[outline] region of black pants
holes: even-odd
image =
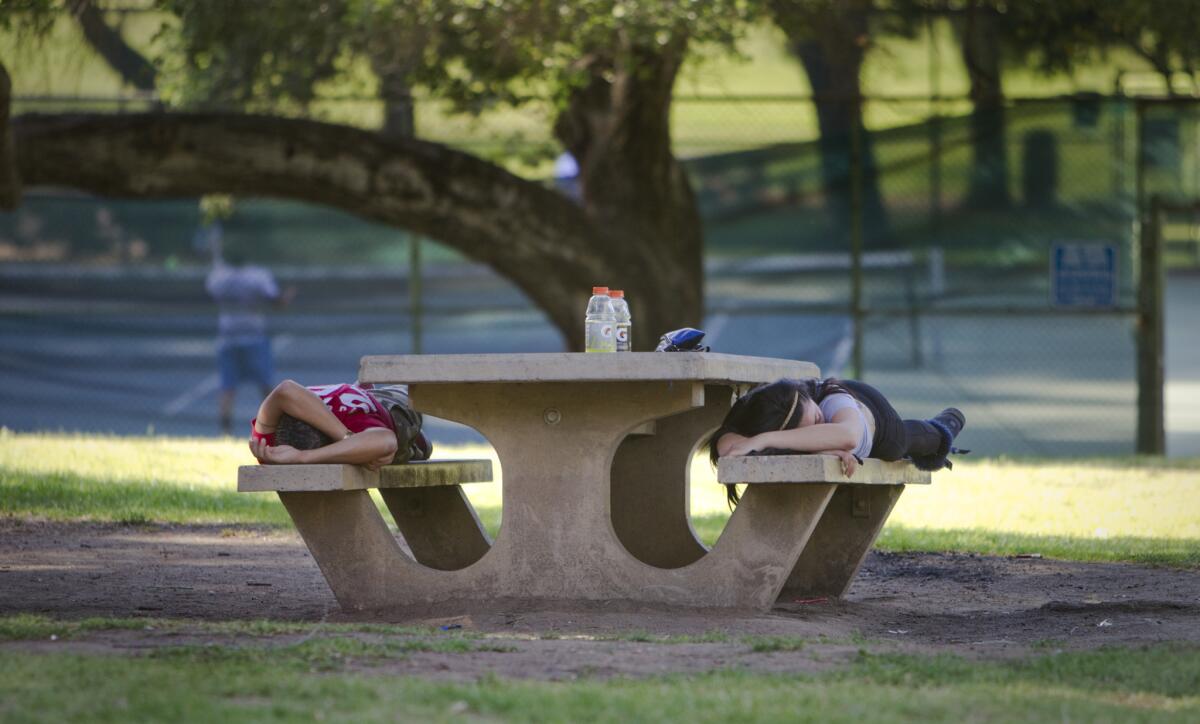
[[[840,384],[872,412],[876,425],[870,456],[887,461],[893,461],[913,456],[923,456],[937,454],[942,444],[942,433],[929,422],[922,420],[903,420],[884,396],[875,388],[863,382],[852,380],[838,380]]]

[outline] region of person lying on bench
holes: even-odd
[[[831,454],[839,457],[846,476],[852,475],[863,458],[870,456],[887,461],[910,459],[918,469],[930,471],[953,467],[947,457],[950,453],[968,452],[954,448],[952,444],[965,425],[965,415],[955,407],[947,408],[930,420],[903,419],[877,389],[865,383],[853,380],[807,378],[782,380],[757,386],[738,399],[707,443],[711,462],[715,465],[720,457],[754,454]],[[733,485],[727,485],[730,505],[737,504],[738,495]]]
[[[251,421],[250,450],[261,464],[299,464],[338,463],[361,464],[375,471],[384,465],[429,459],[432,447],[421,431],[422,416],[409,406],[406,386],[399,385],[378,386],[342,384],[307,387],[286,379],[273,389],[262,402],[255,419]]]

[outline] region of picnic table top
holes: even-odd
[[[819,377],[819,368],[811,362],[706,352],[630,352],[626,353],[522,353],[364,356],[360,361],[359,381],[366,383],[515,383],[607,381],[616,382],[689,381],[739,384],[770,382],[783,377]]]

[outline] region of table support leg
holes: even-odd
[[[878,536],[887,518],[904,489],[903,485],[865,485],[841,484],[831,500],[781,592],[780,600],[819,596],[840,597],[846,592]]]
[[[390,605],[391,576],[385,574],[405,565],[416,566],[403,552],[366,490],[330,492],[280,492],[279,496],[342,608],[346,610],[360,610]]]
[[[612,523],[620,541],[633,556],[645,563],[661,568],[678,568],[699,560],[708,550],[697,538],[690,521],[690,464],[695,451],[706,435],[717,428],[730,406],[732,396],[728,387],[708,386],[705,390],[705,407],[656,420],[654,435],[627,436],[617,450],[612,467],[611,477]]]
[[[691,585],[692,591],[705,593],[711,601],[708,605],[769,610],[776,600],[796,562],[806,549],[810,536],[834,494],[834,485],[809,485],[803,486],[762,484],[749,486],[711,552],[694,566],[697,579]],[[691,605],[705,605],[694,601]]]
[[[380,493],[416,560],[423,565],[439,570],[456,570],[464,568],[477,561],[490,549],[491,541],[460,486],[381,489]]]

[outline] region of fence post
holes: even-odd
[[[422,354],[422,328],[421,324],[422,312],[422,280],[421,257],[420,253],[421,237],[411,232],[408,236],[409,250],[409,289],[410,315],[412,342],[411,349],[413,354]]]
[[[927,16],[926,23],[930,53],[930,74],[931,112],[928,125],[930,154],[929,179],[929,192],[930,224],[934,239],[937,239],[940,230],[942,211],[942,176],[941,172],[942,142],[942,124],[940,100],[940,56],[932,16]]]
[[[1120,202],[1126,198],[1127,194],[1126,186],[1127,138],[1126,118],[1128,110],[1126,101],[1122,96],[1120,85],[1120,72],[1118,78],[1112,102],[1113,130],[1113,149],[1114,161],[1112,166],[1113,172],[1113,197]]]
[[[1141,226],[1139,250],[1140,273],[1138,294],[1137,339],[1138,410],[1137,421],[1137,452],[1141,454],[1165,454],[1164,403],[1164,279],[1161,248],[1164,207],[1158,195],[1153,195]]]
[[[853,348],[852,361],[854,378],[862,379],[864,375],[863,362],[863,342],[862,269],[863,221],[862,184],[863,180],[862,165],[861,132],[863,123],[861,95],[857,95],[850,101],[852,105],[850,114],[852,121],[850,145],[850,222],[851,262],[851,308],[853,331]]]

